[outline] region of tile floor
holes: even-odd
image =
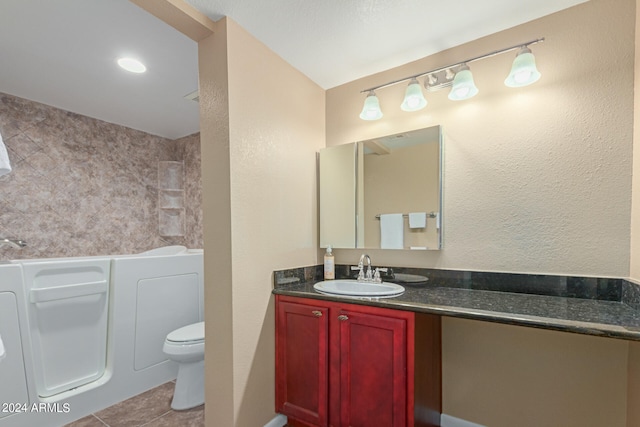
[[[170,407],[175,382],[169,382],[88,416],[67,425],[64,427],[196,427],[204,427],[204,405],[185,411],[174,411]]]

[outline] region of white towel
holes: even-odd
[[[6,147],[5,147],[0,134],[0,176],[7,174],[12,170],[9,159]]]
[[[380,247],[383,249],[404,249],[403,236],[404,226],[402,214],[382,214],[380,218],[381,242]]]
[[[425,228],[426,226],[426,212],[417,212],[413,213],[409,213],[408,215],[409,219],[409,226],[411,229],[420,228]]]

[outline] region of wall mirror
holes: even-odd
[[[320,246],[324,248],[330,245],[335,248],[365,248],[419,250],[437,250],[442,248],[442,134],[440,125],[428,128],[322,149],[319,154],[320,197]]]

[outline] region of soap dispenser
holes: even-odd
[[[324,257],[324,280],[331,280],[335,279],[335,269],[334,256],[332,253],[332,248],[330,244],[326,250]]]

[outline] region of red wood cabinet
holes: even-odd
[[[290,426],[337,427],[378,427],[439,426],[441,393],[440,378],[440,317],[404,311],[278,295],[276,299],[276,411],[288,416]]]
[[[305,422],[313,426],[328,426],[328,355],[329,308],[324,306],[277,300],[276,325],[276,405],[277,411],[297,420]]]

